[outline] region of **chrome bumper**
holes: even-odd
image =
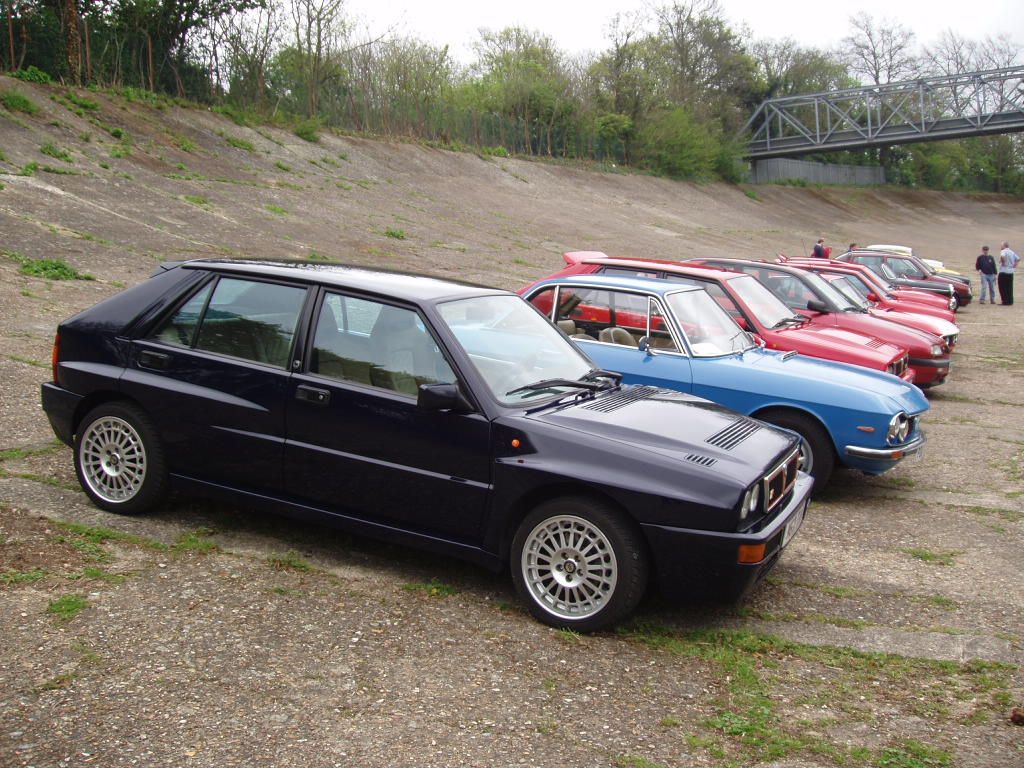
[[[923,433],[915,439],[904,445],[886,449],[875,449],[856,446],[846,446],[844,450],[846,455],[862,459],[885,460],[895,461],[920,452],[925,442],[925,437]]]

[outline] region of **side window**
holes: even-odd
[[[204,309],[213,289],[213,283],[210,283],[192,297],[166,322],[154,333],[154,338],[166,343],[178,346],[191,347],[194,342],[197,328]]]
[[[530,298],[529,302],[542,314],[546,317],[550,319],[554,303],[554,297],[557,289],[556,286],[548,286]]]
[[[330,293],[326,296],[317,319],[311,363],[312,373],[353,383],[376,387],[415,396],[421,384],[455,382],[455,375],[417,313],[411,310],[353,297]]]
[[[908,260],[892,258],[887,261],[890,267],[898,276],[915,279],[916,278],[924,278],[925,276],[913,263]]]
[[[164,342],[266,364],[281,368],[287,367],[293,339],[306,292],[305,288],[226,277],[198,292],[156,332],[155,337]]]

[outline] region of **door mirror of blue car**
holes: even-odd
[[[645,353],[648,355],[652,355],[651,348],[651,341],[649,336],[643,336],[638,343],[638,347],[640,351]]]

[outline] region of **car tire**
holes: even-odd
[[[830,437],[823,427],[813,418],[801,413],[782,411],[776,411],[755,415],[761,420],[796,433],[802,438],[801,451],[802,468],[814,478],[814,492],[818,493],[827,485],[836,464],[836,454]],[[810,469],[804,468],[809,457]]]
[[[125,402],[108,402],[90,410],[79,424],[74,441],[74,463],[79,482],[95,505],[105,510],[122,514],[138,514],[153,508],[164,496],[167,486],[167,474],[164,453],[152,422],[139,407]]]
[[[514,537],[511,555],[511,572],[517,591],[535,618],[551,626],[585,632],[596,631],[620,621],[635,609],[646,589],[649,569],[648,554],[639,530],[609,505],[586,497],[566,497],[551,500],[539,506],[522,521]]]

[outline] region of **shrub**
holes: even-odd
[[[249,152],[255,151],[255,148],[253,144],[247,140],[225,134],[224,137],[227,143],[231,146]]]
[[[42,84],[52,83],[52,79],[48,73],[39,69],[34,66],[30,66],[26,69],[20,69],[10,73],[10,76],[26,82],[30,82]]]
[[[20,112],[31,115],[35,114],[39,111],[39,107],[27,97],[17,91],[2,91],[0,94],[0,103],[8,110],[12,112]]]
[[[484,147],[481,151],[484,156],[506,158],[510,157],[510,154],[506,148],[502,146],[496,146],[494,147]]]
[[[45,143],[40,148],[40,152],[45,155],[61,160],[68,163],[73,163],[73,159],[69,151],[65,149],[57,147],[51,143]]]
[[[315,143],[319,141],[318,131],[320,127],[319,121],[314,118],[299,123],[294,129],[295,135],[309,142]]]
[[[80,272],[60,259],[42,259],[20,258],[21,266],[18,274],[52,280],[94,280],[93,276]]]
[[[674,178],[693,179],[703,179],[713,176],[719,161],[720,145],[712,128],[695,120],[688,110],[680,107],[660,114],[640,133],[640,155],[642,164],[649,169]]]

